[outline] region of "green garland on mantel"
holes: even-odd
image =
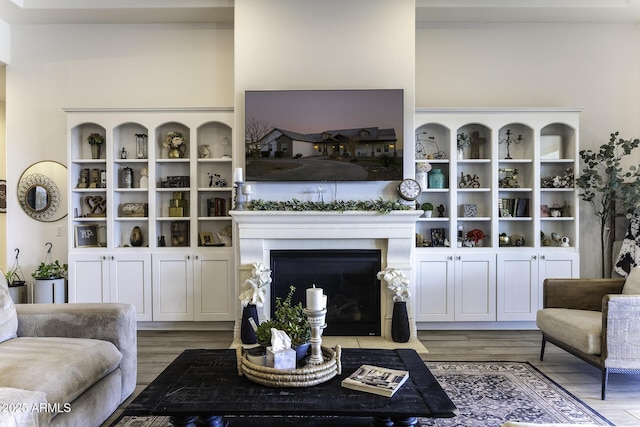
[[[317,211],[326,212],[365,211],[373,211],[382,214],[387,214],[393,211],[408,210],[411,208],[398,201],[380,199],[364,201],[350,200],[344,201],[320,202],[302,201],[295,199],[288,201],[267,201],[259,199],[249,202],[246,207],[247,210],[256,211]]]

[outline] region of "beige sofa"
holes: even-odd
[[[5,426],[100,426],[134,390],[136,382],[137,365],[136,318],[133,306],[125,304],[24,304],[14,305],[9,296],[4,276],[0,274],[0,406],[5,410],[0,411],[0,425]]]

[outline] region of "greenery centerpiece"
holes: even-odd
[[[32,275],[36,280],[63,279],[67,277],[68,265],[66,264],[62,264],[57,260],[51,262],[41,262]]]
[[[301,302],[293,305],[292,300],[296,288],[292,284],[286,298],[283,301],[280,297],[276,297],[275,308],[271,319],[261,323],[258,327],[256,334],[260,344],[267,346],[271,344],[271,329],[273,328],[284,331],[291,339],[291,343],[293,347],[299,346],[308,343],[311,337],[311,328]]]
[[[385,200],[381,198],[374,200],[368,200],[362,201],[356,200],[324,202],[301,201],[295,198],[289,201],[267,201],[259,199],[251,201],[246,205],[245,209],[253,211],[321,211],[325,212],[368,211],[377,212],[381,214],[387,214],[395,210],[410,210],[411,208],[396,200]]]
[[[609,277],[612,268],[607,268],[606,254],[611,254],[615,237],[611,230],[615,230],[615,218],[617,212],[631,213],[640,201],[640,169],[633,165],[629,166],[628,171],[624,172],[621,165],[624,157],[630,155],[632,151],[640,145],[640,139],[626,140],[618,137],[619,132],[611,133],[608,143],[602,144],[598,151],[582,150],[578,153],[585,165],[581,175],[576,179],[576,185],[582,190],[580,197],[591,205],[594,213],[599,220],[600,226],[601,268],[601,277]]]

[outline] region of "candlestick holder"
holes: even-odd
[[[245,202],[243,190],[244,184],[244,182],[242,182],[236,181],[235,202],[236,210],[240,211],[245,209]]]
[[[311,355],[306,363],[313,365],[318,365],[324,363],[321,346],[322,342],[322,331],[326,326],[326,317],[327,309],[325,308],[321,310],[310,310],[306,308],[303,311],[307,316],[311,329],[311,337],[310,341],[311,349]]]

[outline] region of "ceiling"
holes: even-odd
[[[234,0],[0,0],[0,19],[12,25],[27,24],[102,24],[123,23],[127,24],[144,23],[232,23]],[[640,0],[416,0],[416,21],[428,23],[498,23],[571,22],[594,23],[614,22],[625,23],[640,23]]]

